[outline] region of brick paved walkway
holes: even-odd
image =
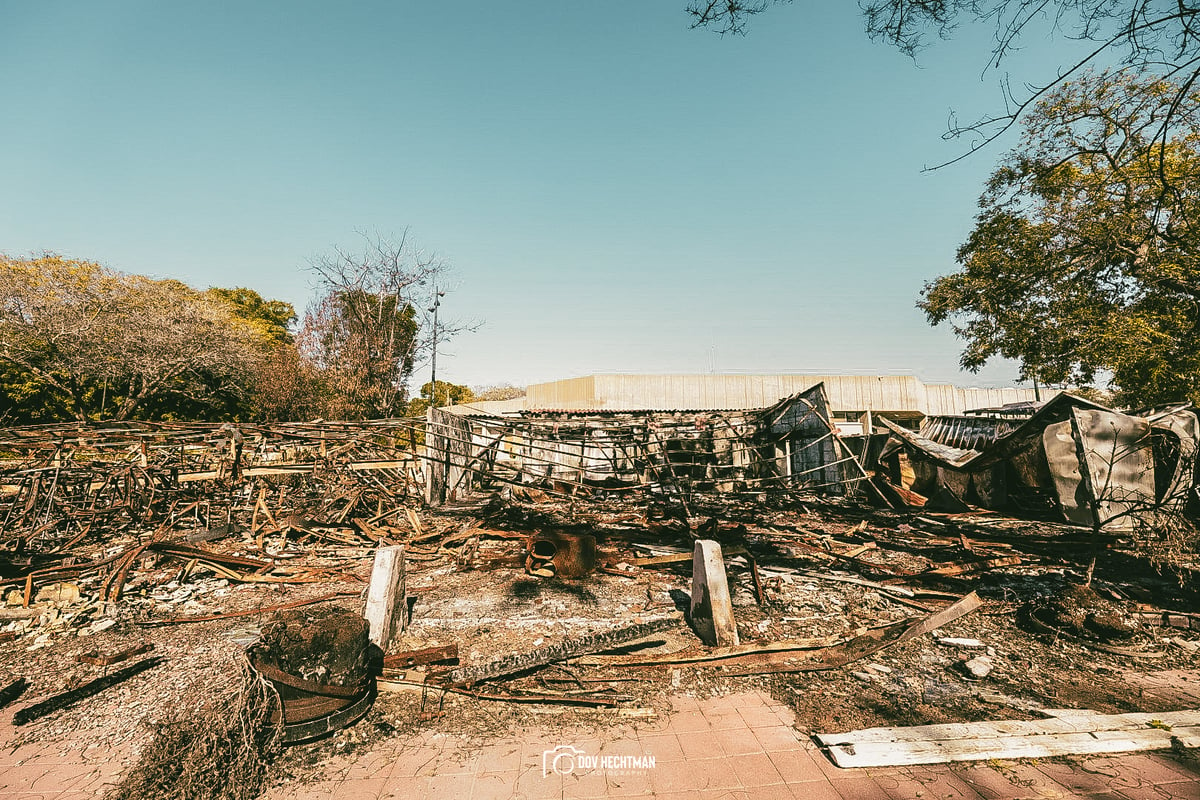
[[[460,738],[432,733],[386,741],[353,759],[333,759],[325,764],[325,777],[315,783],[279,785],[267,794],[268,800],[344,798],[348,800],[508,798],[512,800],[649,796],[663,800],[825,800],[905,800],[909,798],[958,798],[981,799],[1082,797],[1117,800],[1159,800],[1163,798],[1200,798],[1200,768],[1164,754],[1143,754],[1060,762],[994,762],[948,766],[858,770],[840,770],[793,728],[791,712],[763,694],[747,693],[700,701],[685,697],[674,697],[675,714],[598,738],[563,742],[558,734],[533,729],[473,750]],[[83,800],[94,797],[125,767],[119,753],[72,750],[67,742],[0,750],[0,798],[18,800]],[[653,768],[620,768],[620,761],[600,761],[604,768],[584,769],[585,757],[654,756]],[[568,755],[559,759],[560,771],[543,775],[544,752],[562,746],[573,746],[574,768]],[[0,716],[0,741],[11,740],[11,710]]]

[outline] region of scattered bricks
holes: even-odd
[[[693,627],[704,643],[710,646],[732,646],[740,644],[732,606],[720,543],[710,540],[696,540],[693,558],[693,572],[690,614]]]

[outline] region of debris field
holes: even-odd
[[[1194,576],[1183,567],[1160,573],[1121,531],[1098,531],[1053,521],[1017,519],[973,506],[952,513],[884,504],[858,460],[846,480],[862,491],[687,492],[657,469],[655,485],[632,492],[614,482],[565,487],[555,475],[485,475],[467,460],[458,466],[477,475],[431,505],[420,424],[403,421],[262,426],[134,423],[13,429],[0,433],[0,705],[18,705],[19,739],[63,740],[67,747],[127,746],[133,760],[150,747],[163,720],[224,693],[247,663],[255,666],[281,697],[272,717],[287,742],[269,780],[299,782],[320,774],[322,755],[429,728],[487,737],[528,720],[599,729],[669,713],[672,695],[712,695],[761,686],[796,710],[799,726],[822,735],[869,727],[1039,718],[1040,709],[1078,708],[1106,714],[1173,711],[1186,706],[1167,689],[1131,691],[1127,672],[1193,668],[1200,645],[1200,614],[1192,614]],[[715,543],[727,580],[736,644],[707,645],[696,635],[694,568],[698,542]],[[376,643],[344,619],[361,619],[378,551],[400,545],[403,590],[396,634]]]

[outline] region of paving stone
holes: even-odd
[[[847,777],[831,782],[835,789],[845,800],[893,800],[881,786],[872,777],[859,775],[854,777]]]
[[[829,777],[808,752],[804,751],[785,751],[767,753],[777,771],[787,784],[819,781],[829,782]]]
[[[727,759],[729,766],[733,769],[742,785],[749,788],[756,788],[785,783],[784,779],[774,765],[770,757],[764,753],[755,753],[746,755],[732,756]]]
[[[386,779],[373,778],[369,779],[346,780],[340,783],[332,790],[331,797],[336,800],[374,800],[383,794],[387,782]]]
[[[983,796],[967,783],[948,770],[915,767],[890,771],[886,779],[877,774],[876,770],[870,770],[871,775],[894,800],[913,800],[935,798],[939,800],[979,800]]]
[[[440,774],[430,778],[421,795],[430,800],[459,800],[470,797],[474,781],[474,774],[470,773],[463,774]],[[392,792],[396,789],[395,784],[389,781],[387,789]]]
[[[650,776],[651,782],[656,796],[661,792],[675,792],[688,791],[697,792],[704,787],[691,761],[678,761],[674,762],[657,763]]]
[[[743,727],[739,729],[719,730],[713,732],[712,738],[718,742],[726,755],[732,756],[763,752],[762,746],[749,728]]]
[[[694,735],[680,734],[678,740],[681,748],[687,760],[713,758],[723,758],[726,754],[720,743],[711,735]]]
[[[308,784],[292,782],[270,789],[263,800],[350,798],[400,800],[413,797],[536,800],[653,796],[657,800],[833,800],[914,799],[1018,800],[1053,797],[1086,797],[1092,800],[1162,800],[1166,798],[1200,798],[1200,769],[1195,762],[1165,754],[1135,754],[1064,761],[983,763],[847,771],[834,766],[810,740],[787,723],[791,713],[764,693],[752,692],[696,700],[672,698],[680,713],[666,714],[653,726],[624,727],[561,742],[558,730],[527,730],[478,748],[464,737],[428,732],[385,742],[354,756],[331,759],[326,765],[331,777]],[[130,763],[128,752],[94,747],[85,752],[60,741],[4,748],[15,732],[0,719],[0,797],[18,800],[95,800]],[[655,756],[655,769],[621,774],[592,773],[542,777],[542,751],[569,743],[589,754]]]
[[[843,795],[827,780],[785,784],[786,788],[790,790],[795,800],[844,800]]]
[[[774,725],[754,728],[753,732],[760,745],[765,752],[788,751],[802,748],[803,744],[798,733],[792,728],[781,725]]]
[[[730,767],[725,757],[709,759],[699,759],[690,762],[696,770],[697,782],[700,788],[705,791],[738,789],[743,788],[735,772]]]
[[[657,764],[661,764],[684,760],[685,756],[678,736],[671,734],[659,734],[650,736],[644,736],[639,739],[646,755],[654,756]]]
[[[1040,761],[1037,765],[1037,769],[1061,785],[1074,792],[1083,794],[1108,791],[1113,788],[1113,776],[1097,771],[1089,771],[1073,765],[1048,761]]]
[[[613,797],[625,797],[646,795],[652,793],[652,778],[649,770],[637,770],[628,772],[622,771],[618,774],[606,773],[606,780],[608,788],[607,795]]]
[[[956,764],[954,771],[958,778],[973,789],[986,800],[1011,800],[1038,796],[1030,788],[1016,784],[1006,776],[1005,769],[972,764],[965,766]]]

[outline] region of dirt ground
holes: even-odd
[[[1191,628],[1192,587],[1126,552],[1120,541],[1107,543],[1090,589],[1078,588],[1092,551],[1086,536],[1066,526],[1005,520],[994,515],[938,515],[881,511],[849,502],[815,501],[776,507],[754,503],[718,509],[693,521],[731,552],[744,547],[757,564],[762,603],[747,559],[731,554],[726,559],[737,624],[743,645],[825,637],[853,637],[867,629],[918,617],[974,590],[983,606],[928,635],[881,650],[844,667],[822,671],[733,676],[713,665],[619,666],[620,655],[592,655],[476,687],[488,691],[574,692],[619,700],[612,708],[487,700],[417,687],[381,693],[366,719],[321,741],[287,749],[274,769],[294,778],[317,775],[330,753],[346,753],[423,728],[485,739],[523,726],[555,724],[582,731],[638,724],[639,717],[669,712],[673,695],[709,696],[762,687],[796,711],[799,728],[813,732],[835,732],[875,726],[1037,717],[1036,708],[1086,708],[1106,713],[1167,710],[1173,699],[1129,685],[1126,672],[1195,668],[1200,632]],[[456,643],[464,666],[635,623],[668,618],[678,622],[637,650],[639,656],[703,651],[684,619],[691,579],[691,561],[637,567],[636,560],[691,551],[692,534],[681,525],[646,518],[645,509],[625,503],[521,503],[481,498],[421,516],[427,535],[408,549],[408,584],[413,620],[391,652]],[[116,668],[79,663],[78,656],[150,645],[165,663],[80,703],[22,726],[25,740],[63,739],[80,748],[93,744],[142,746],[165,715],[198,705],[221,691],[268,617],[260,614],[184,624],[154,624],[181,617],[247,611],[343,592],[322,605],[360,611],[374,547],[307,540],[265,544],[290,563],[338,570],[339,580],[291,584],[232,581],[207,569],[166,560],[133,578],[119,603],[99,603],[87,581],[78,582],[78,595],[35,603],[32,617],[10,603],[0,628],[0,687],[22,676],[31,684],[20,702],[69,689]],[[596,536],[600,570],[575,580],[528,575],[525,560],[528,535],[545,531]],[[206,545],[227,554],[263,557],[256,542],[235,535]],[[972,674],[966,662],[984,663],[986,675]],[[1173,612],[1174,627],[1161,625],[1162,611]]]

